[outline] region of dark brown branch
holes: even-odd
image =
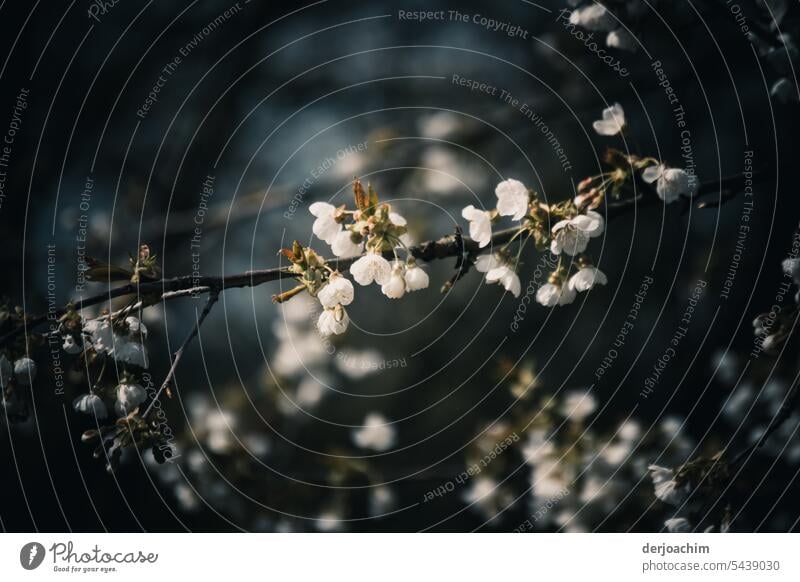
[[[104,303],[123,296],[136,295],[141,298],[143,308],[161,302],[165,294],[205,287],[205,292],[212,290],[222,291],[233,288],[253,287],[269,282],[294,276],[288,269],[279,267],[252,271],[226,276],[200,276],[188,275],[155,281],[124,285],[110,290],[104,293],[81,300],[78,307],[82,308]],[[481,249],[475,241],[468,237],[462,237],[460,242],[455,234],[422,243],[409,249],[412,256],[426,262],[459,256],[463,254],[479,254],[506,243],[519,231],[516,227],[495,232],[491,245]],[[654,189],[646,184],[640,182],[637,196],[617,202],[608,202],[605,208],[607,219],[612,220],[629,212],[637,207],[643,208],[663,203],[657,196]],[[739,175],[701,184],[694,198],[699,198],[715,192],[728,191],[740,192],[744,185],[744,176]],[[27,319],[25,326],[21,326],[0,337],[0,347],[15,338],[25,330],[43,324],[47,319],[47,314]],[[330,259],[329,262],[341,271],[347,270],[359,257],[348,259]],[[753,172],[753,182],[761,181],[767,177],[766,171]],[[58,318],[68,310],[65,306],[57,311]],[[392,252],[387,252],[387,258],[392,258]]]
[[[734,198],[744,189],[746,182],[744,174],[739,174],[701,183],[691,201],[696,202],[702,198],[717,194],[717,200],[709,199],[698,203],[697,208],[701,209],[718,207]],[[637,207],[641,209],[664,203],[656,194],[654,188],[638,179],[637,186],[639,191],[636,196],[615,202],[606,203],[607,218],[610,220],[626,214]],[[770,178],[771,174],[765,170],[757,170],[752,172],[752,184],[767,182]]]
[[[184,352],[187,347],[198,334],[202,324],[218,299],[220,290],[217,288],[212,288],[209,293],[205,306],[192,329],[178,349],[174,354],[174,358],[171,366],[163,382],[158,390],[153,397],[147,408],[141,416],[145,420],[154,407],[155,403],[163,392],[172,381],[175,375],[178,366]]]

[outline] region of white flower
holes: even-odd
[[[655,496],[660,500],[673,505],[678,505],[684,501],[687,495],[688,484],[683,487],[679,487],[675,479],[673,470],[655,465],[650,465],[648,469],[654,485]]]
[[[599,236],[603,233],[605,225],[605,220],[601,214],[593,210],[588,210],[583,214],[579,214],[572,219],[572,223],[578,228],[582,230],[591,238]]]
[[[464,502],[468,504],[486,505],[491,503],[492,499],[498,491],[498,483],[493,479],[489,477],[478,477],[474,479],[470,488],[464,492],[463,497]]]
[[[429,285],[429,276],[425,271],[414,262],[408,264],[405,274],[405,279],[406,291],[411,292],[427,288]]]
[[[639,422],[635,420],[628,420],[618,429],[618,437],[624,441],[629,442],[637,440],[641,434],[641,426]]]
[[[128,414],[146,399],[146,391],[141,385],[129,382],[123,382],[117,386],[116,391],[117,401],[115,405],[115,410],[119,416],[124,416]]]
[[[398,213],[394,212],[389,212],[389,219],[394,225],[399,226],[407,226],[407,220],[403,216]]]
[[[319,403],[326,393],[327,386],[319,381],[311,377],[306,377],[299,385],[296,392],[295,398],[297,406],[304,409],[311,409]]]
[[[315,202],[309,206],[310,213],[316,217],[312,227],[313,234],[328,244],[332,244],[333,240],[343,227],[334,218],[336,207],[330,204],[322,202]]]
[[[527,213],[529,204],[529,194],[527,189],[523,183],[514,179],[507,179],[497,185],[495,192],[498,199],[497,209],[500,216],[511,216],[516,221],[521,219]]]
[[[531,472],[530,481],[532,488],[537,499],[544,501],[563,494],[564,490],[570,485],[569,478],[559,466],[559,460],[555,459],[547,459],[535,465]]]
[[[15,360],[14,367],[14,374],[16,377],[19,384],[24,385],[31,385],[36,376],[37,368],[35,363],[32,359],[25,357]]]
[[[579,499],[582,503],[587,504],[597,502],[608,496],[610,492],[610,484],[605,481],[604,479],[594,475],[589,475],[584,481],[581,488]]]
[[[692,196],[696,189],[695,180],[688,173],[681,169],[668,168],[663,164],[656,164],[645,169],[642,173],[642,178],[645,182],[651,184],[656,181],[656,191],[659,197],[667,204],[674,202],[682,195]]]
[[[324,308],[332,308],[339,304],[345,306],[350,304],[354,298],[354,289],[350,280],[337,273],[333,273],[328,282],[316,295]]]
[[[561,410],[562,415],[572,420],[580,422],[584,420],[596,410],[597,404],[595,399],[589,392],[572,392],[565,397],[562,403]]]
[[[608,47],[624,50],[633,51],[639,46],[634,35],[624,28],[620,28],[609,32],[606,38],[606,43]]]
[[[106,418],[109,415],[107,409],[101,398],[94,394],[84,394],[77,397],[73,402],[73,407],[76,412],[92,415],[98,420]]]
[[[319,515],[316,519],[316,528],[322,532],[332,532],[341,531],[343,524],[340,514],[333,510],[329,510],[321,513]]]
[[[379,516],[385,514],[395,507],[396,503],[396,499],[394,493],[390,487],[382,485],[372,489],[369,496],[369,513],[373,516]]]
[[[95,351],[99,353],[112,351],[114,346],[113,343],[113,333],[110,322],[106,319],[100,320],[91,320],[85,323],[84,328],[84,332],[89,335],[89,339]]]
[[[215,453],[220,454],[227,453],[235,446],[236,442],[235,435],[237,420],[232,414],[223,411],[217,408],[208,412],[204,422],[204,427],[206,431],[205,438],[205,442],[210,450]]]
[[[579,229],[574,227],[569,220],[561,220],[553,228],[553,238],[551,242],[551,252],[557,255],[562,252],[574,256],[585,251],[590,238],[586,233]]]
[[[146,338],[148,332],[146,327],[139,319],[135,317],[130,316],[126,317],[125,321],[128,326],[128,334],[130,337],[134,337],[138,339],[142,339]]]
[[[602,115],[602,119],[593,122],[593,127],[599,135],[608,136],[612,136],[621,132],[625,126],[626,122],[623,108],[620,104],[616,103],[614,105],[603,110]]]
[[[363,427],[354,431],[352,436],[356,445],[362,448],[383,451],[387,450],[393,446],[396,434],[395,430],[382,415],[375,413],[370,413],[365,418]]]
[[[631,452],[631,443],[624,441],[619,443],[607,445],[600,453],[601,458],[611,466],[619,466],[627,459]]]
[[[81,352],[81,346],[76,342],[74,337],[68,334],[64,336],[63,341],[62,349],[67,353],[73,355]]]
[[[499,283],[508,291],[512,293],[515,297],[519,297],[521,293],[521,284],[519,276],[506,260],[498,254],[493,255],[483,255],[477,258],[475,264],[477,271],[486,273],[486,279],[487,283]]]
[[[115,340],[114,349],[108,352],[115,360],[144,368],[149,368],[148,356],[146,347],[140,342],[123,337],[114,335]]]
[[[0,354],[0,389],[5,389],[9,383],[12,377],[13,373],[13,368],[10,361],[8,359],[4,354]]]
[[[344,258],[350,258],[360,255],[362,251],[362,244],[354,242],[353,241],[350,231],[344,230],[334,236],[331,243],[330,242],[332,251],[337,257]]]
[[[391,299],[400,299],[405,293],[405,280],[404,276],[405,272],[405,265],[399,261],[395,261],[390,275],[387,281],[382,285],[381,290],[384,295]]]
[[[572,303],[576,297],[576,291],[567,285],[563,286],[550,283],[543,285],[537,290],[536,297],[537,302],[546,307],[562,306]]]
[[[685,518],[673,518],[666,520],[664,524],[668,531],[672,533],[687,533],[691,532],[692,528],[691,523]]]
[[[782,268],[785,274],[793,279],[796,284],[800,285],[800,258],[787,258],[782,263]]]
[[[349,323],[349,318],[345,309],[339,305],[333,308],[325,308],[320,315],[317,323],[317,327],[321,335],[326,337],[330,335],[339,335],[345,332]]]
[[[389,261],[379,254],[374,253],[370,253],[356,260],[350,268],[350,271],[355,281],[363,286],[369,285],[373,282],[382,285],[386,283],[391,275],[392,269]]]
[[[469,205],[462,210],[462,217],[470,222],[469,229],[470,237],[478,243],[480,248],[487,246],[491,241],[492,234],[491,227],[491,220],[488,212],[476,209],[473,205]]]
[[[581,292],[589,290],[595,285],[603,285],[607,284],[607,276],[595,267],[583,267],[569,279],[568,286],[577,292]]]
[[[589,209],[585,214],[580,214],[568,220],[561,220],[552,228],[551,252],[556,255],[563,253],[574,256],[585,251],[588,245],[589,239],[601,235],[604,229],[604,218],[598,213]]]
[[[570,15],[569,22],[594,31],[608,31],[613,29],[618,25],[617,21],[609,11],[602,4],[593,4],[582,8],[573,10]]]
[[[520,279],[515,270],[506,264],[486,272],[486,281],[489,283],[499,283],[508,291],[512,293],[515,297],[519,297],[521,293],[521,284]]]
[[[522,450],[522,454],[527,464],[534,465],[541,462],[546,458],[555,452],[555,446],[552,440],[547,437],[546,431],[542,430],[534,430],[530,432],[527,444]]]

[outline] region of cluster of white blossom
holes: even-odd
[[[518,451],[529,470],[529,517],[523,524],[516,524],[515,531],[545,531],[554,529],[570,532],[585,532],[601,529],[611,515],[631,513],[639,517],[651,508],[652,490],[642,486],[649,467],[656,474],[656,498],[675,502],[683,489],[673,481],[673,470],[652,465],[653,459],[659,463],[682,464],[696,447],[694,441],[684,435],[682,418],[666,417],[645,432],[637,419],[631,418],[624,421],[610,434],[599,428],[594,416],[599,404],[590,390],[571,390],[561,394],[552,394],[540,386],[531,368],[523,365],[509,391],[518,400],[516,408],[519,419],[496,423],[477,440],[494,444],[511,432],[523,431],[526,438]],[[463,501],[479,511],[486,520],[499,521],[522,495],[515,490],[510,480],[500,476],[517,461],[511,461],[505,469],[495,467],[503,462],[498,459],[474,477],[462,496]],[[673,516],[665,524],[668,528],[678,516]]]
[[[496,208],[488,210],[479,209],[472,205],[463,208],[462,215],[469,223],[469,233],[480,249],[490,246],[493,238],[493,226],[503,216],[517,222],[518,233],[511,240],[521,239],[519,253],[514,257],[508,250],[510,242],[486,256],[479,256],[475,262],[476,269],[485,274],[486,282],[499,284],[516,297],[521,294],[521,283],[517,272],[521,251],[528,237],[535,238],[538,248],[549,248],[550,252],[559,258],[557,267],[536,293],[536,302],[548,307],[567,305],[576,300],[577,294],[608,283],[606,275],[584,254],[591,240],[602,235],[605,229],[605,219],[597,210],[609,195],[617,197],[625,185],[630,186],[634,172],[639,172],[639,177],[644,183],[653,185],[656,195],[667,204],[674,202],[683,196],[692,197],[698,188],[695,176],[682,169],[672,168],[653,158],[640,158],[613,150],[610,158],[613,170],[589,177],[579,183],[577,195],[570,201],[547,204],[539,200],[535,192],[516,179],[506,179],[498,184],[495,191],[497,201]],[[601,118],[592,124],[598,135],[610,137],[622,133],[626,128],[625,112],[620,104],[616,103],[603,110]],[[605,10],[601,5],[595,4],[584,8],[581,13],[604,19]]]
[[[114,321],[110,315],[87,320],[82,326],[80,344],[73,334],[68,333],[63,334],[63,348],[66,353],[74,355],[90,349],[97,356],[103,356],[136,368],[146,369],[149,365],[147,349],[144,343],[148,333],[147,328],[138,318],[129,315],[120,321]],[[116,415],[124,418],[139,407],[147,398],[146,390],[126,368],[118,383],[109,390],[98,382],[90,392],[79,395],[73,401],[74,411],[89,415],[99,421],[109,416],[109,408],[106,403],[112,403]]]
[[[329,203],[317,202],[310,205],[309,210],[315,218],[312,228],[314,234],[329,245],[333,254],[340,259],[355,258],[367,251],[350,265],[350,273],[356,283],[364,287],[374,283],[380,285],[382,293],[391,299],[399,299],[407,293],[427,288],[429,284],[429,276],[417,263],[409,251],[406,219],[392,210],[389,204],[378,202],[377,195],[371,187],[365,192],[359,181],[354,180],[354,190],[357,209],[349,212],[344,205],[336,207]],[[337,271],[330,271],[318,288],[313,285],[306,285],[320,301],[324,309],[318,320],[319,331],[325,336],[342,334],[348,328],[349,318],[345,309],[354,300],[354,289],[351,281]],[[390,262],[384,255],[390,251],[394,256],[394,260]],[[405,252],[405,261],[399,258],[398,252]]]
[[[263,377],[275,379],[266,386],[274,392],[276,408],[284,415],[293,416],[302,411],[312,412],[330,391],[336,371],[350,379],[357,380],[376,373],[383,358],[382,354],[374,348],[361,349],[350,346],[334,347],[310,319],[309,314],[314,314],[315,301],[307,295],[300,295],[281,305],[281,317],[273,323],[273,334],[278,343],[269,359],[269,369]]]
[[[143,342],[147,337],[147,327],[136,317],[128,316],[121,322],[113,322],[110,318],[104,317],[87,321],[83,328],[83,337],[85,344],[92,348],[97,354],[105,354],[117,361],[146,369],[149,365],[147,349]],[[80,351],[80,347],[75,348],[76,342],[73,336],[65,335],[63,348],[68,353],[76,353]]]
[[[585,251],[590,239],[601,235],[604,230],[604,218],[594,210],[586,210],[584,214],[576,211],[554,224],[548,232],[547,218],[542,218],[543,206],[523,183],[514,179],[507,179],[498,184],[495,190],[497,207],[490,211],[476,209],[472,204],[462,209],[462,216],[469,221],[469,235],[481,248],[488,246],[492,239],[492,225],[502,217],[509,217],[518,223],[520,236],[529,236],[536,231],[541,240],[550,240],[550,250],[553,254],[575,257]],[[539,289],[536,296],[539,303],[546,306],[564,305],[573,302],[578,291],[585,291],[597,284],[606,284],[606,276],[590,264],[587,257],[581,256],[576,260],[577,272],[568,279],[566,268],[558,268],[551,276],[549,282]],[[486,282],[499,284],[517,298],[521,292],[521,283],[517,271],[520,256],[512,257],[506,245],[490,255],[479,256],[475,262],[476,269],[485,274]]]
[[[287,445],[283,439],[271,439],[264,435],[263,419],[253,413],[253,405],[265,405],[256,394],[253,401],[235,397],[240,389],[230,386],[219,388],[213,400],[206,396],[194,395],[187,397],[185,411],[190,426],[175,442],[177,454],[168,463],[157,465],[149,455],[143,457],[145,463],[162,485],[170,490],[181,511],[192,514],[211,508],[215,512],[222,512],[235,520],[237,526],[250,531],[342,531],[348,528],[347,516],[353,505],[348,496],[361,493],[360,489],[352,491],[340,487],[312,504],[300,493],[296,502],[289,496],[282,496],[281,505],[263,492],[284,489],[287,469],[280,465],[280,460],[297,453],[290,444],[290,451],[279,450]],[[371,482],[367,496],[367,509],[369,516],[380,517],[396,506],[395,493],[370,466],[368,460],[359,460],[358,465]],[[368,414],[362,428],[353,431],[353,439],[359,447],[377,451],[387,449],[394,441],[394,431],[380,415]],[[328,483],[340,485],[348,468],[336,467],[336,460],[331,465],[320,465],[318,479]],[[265,463],[278,473],[263,475]],[[221,480],[219,470],[225,466],[225,481]],[[287,422],[296,423],[299,417],[286,418]],[[239,494],[231,496],[230,487],[235,487]],[[287,426],[275,426],[282,432],[288,430]],[[263,477],[253,480],[253,473],[259,473]],[[312,475],[315,468],[306,467]]]
[[[682,196],[692,197],[696,192],[698,187],[696,176],[682,169],[669,167],[664,163],[652,158],[646,158],[633,166],[639,169],[643,168],[640,175],[643,181],[648,184],[655,184],[656,194],[667,204],[675,202]],[[618,102],[603,110],[601,119],[594,122],[593,127],[599,135],[610,137],[624,132],[627,126],[624,110]],[[583,187],[593,185],[594,177],[588,179],[582,183]],[[577,204],[587,198],[591,198],[591,195],[584,195],[578,199]],[[579,187],[579,191],[584,188]]]
[[[658,454],[663,458],[676,461],[684,459],[693,444],[680,433],[682,420],[668,417],[645,435],[638,421],[629,419],[620,424],[610,436],[600,433],[591,419],[596,409],[596,401],[590,392],[576,391],[567,394],[547,413],[549,424],[541,423],[528,432],[528,443],[523,451],[523,457],[531,466],[531,511],[540,528],[551,526],[570,532],[592,531],[612,514],[622,510],[646,470],[648,456]],[[663,438],[673,439],[667,447],[663,446]]]

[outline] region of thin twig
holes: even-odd
[[[192,329],[174,355],[173,361],[168,373],[160,387],[151,400],[146,410],[140,417],[144,420],[154,407],[157,400],[173,379],[175,375],[178,365],[186,348],[198,334],[201,326],[207,316],[218,299],[220,291],[218,288],[212,288],[209,293],[205,306]]]

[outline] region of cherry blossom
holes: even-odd
[[[403,216],[396,212],[392,211],[389,214],[389,219],[394,225],[399,226],[407,226],[407,220]]]
[[[63,341],[62,348],[67,354],[74,355],[81,352],[82,348],[75,340],[73,336],[68,334],[64,336]]]
[[[337,257],[344,258],[350,258],[355,257],[361,254],[363,246],[362,243],[353,241],[353,237],[351,232],[347,230],[344,230],[337,233],[333,238],[331,243],[331,250]]]
[[[613,136],[622,132],[626,124],[624,111],[622,107],[619,103],[615,103],[614,105],[603,110],[602,115],[602,119],[593,122],[593,127],[598,134],[604,136]]]
[[[19,384],[24,385],[31,385],[36,376],[37,372],[37,367],[35,363],[31,358],[24,357],[14,361],[14,374]]]
[[[684,501],[688,493],[688,487],[679,487],[672,469],[667,468],[655,465],[650,465],[648,469],[654,485],[655,496],[660,500],[673,505],[679,505]]]
[[[495,192],[498,200],[497,211],[500,216],[511,216],[513,220],[517,221],[524,217],[528,210],[530,200],[528,190],[522,182],[514,179],[507,179],[497,185]]]
[[[369,285],[374,282],[381,285],[387,283],[392,272],[392,268],[389,261],[379,254],[375,253],[369,253],[354,262],[350,268],[350,272],[357,283],[363,286]]]
[[[394,427],[390,425],[385,417],[378,413],[369,413],[364,420],[363,427],[358,429],[353,432],[353,439],[356,445],[365,449],[370,449],[381,452],[389,449],[394,445],[396,434]]]
[[[513,267],[507,261],[504,257],[498,254],[484,255],[477,258],[475,262],[475,266],[478,271],[486,273],[486,279],[487,283],[497,283],[501,285],[508,291],[512,293],[515,297],[519,297],[521,293],[521,284],[520,279]]]
[[[142,386],[136,383],[128,381],[124,381],[117,386],[116,391],[117,400],[115,404],[115,410],[119,416],[124,416],[128,414],[136,408],[146,399],[146,391]]]
[[[609,31],[618,26],[618,22],[605,6],[598,4],[592,4],[583,8],[577,8],[570,13],[569,23],[578,25],[593,31]]]
[[[350,280],[338,273],[333,273],[327,284],[318,292],[317,297],[324,308],[333,308],[338,304],[345,306],[351,304],[354,298],[354,288]]]
[[[576,297],[576,291],[567,285],[561,285],[553,283],[546,283],[537,290],[536,297],[537,302],[546,307],[562,306],[572,303]]]
[[[571,219],[559,221],[552,229],[553,237],[551,244],[551,252],[556,255],[563,253],[574,256],[585,251],[590,238],[598,236],[604,231],[604,218],[598,213],[589,209],[585,214],[580,214]]]
[[[409,263],[405,272],[405,279],[406,291],[411,292],[424,289],[429,286],[429,277],[425,270],[418,266],[415,261]]]
[[[571,420],[579,422],[584,420],[596,410],[597,403],[594,397],[588,392],[572,392],[566,395],[562,403],[561,411],[563,415]]]
[[[329,203],[321,202],[315,202],[309,206],[309,212],[316,217],[312,227],[312,232],[320,239],[331,245],[336,235],[342,230],[342,225],[335,220],[334,215],[337,208]]]
[[[651,184],[656,181],[656,191],[659,197],[667,204],[671,203],[679,199],[683,195],[692,196],[696,188],[696,181],[688,173],[681,169],[669,168],[663,164],[656,164],[645,169],[642,173],[642,178],[645,182]]]
[[[623,50],[634,51],[639,47],[635,36],[625,28],[620,28],[609,32],[606,38],[606,43],[609,47]]]
[[[581,292],[589,290],[595,285],[607,285],[607,278],[605,274],[595,267],[588,266],[580,269],[569,279],[568,286],[577,292]]]
[[[692,529],[691,523],[687,519],[682,517],[674,518],[666,520],[664,524],[668,531],[672,533],[690,533]]]
[[[115,360],[144,368],[149,368],[149,363],[146,347],[142,343],[122,336],[115,336],[115,344],[114,349],[110,353]]]
[[[346,311],[340,304],[332,308],[325,308],[319,317],[317,324],[318,329],[321,335],[326,336],[335,335],[339,335],[345,332],[349,323],[349,317]]]
[[[782,263],[782,268],[785,274],[793,279],[794,283],[800,285],[800,258],[787,258]]]
[[[476,209],[473,205],[469,205],[462,210],[462,217],[469,221],[469,229],[470,237],[477,242],[480,248],[486,247],[491,241],[492,234],[491,225],[491,218],[488,212]]]
[[[406,290],[405,275],[405,265],[399,261],[394,261],[391,273],[388,279],[381,287],[382,293],[391,299],[399,299],[404,295]]]
[[[95,394],[84,394],[77,397],[73,402],[73,407],[76,412],[94,416],[98,420],[105,419],[108,415],[108,410],[100,397]]]

